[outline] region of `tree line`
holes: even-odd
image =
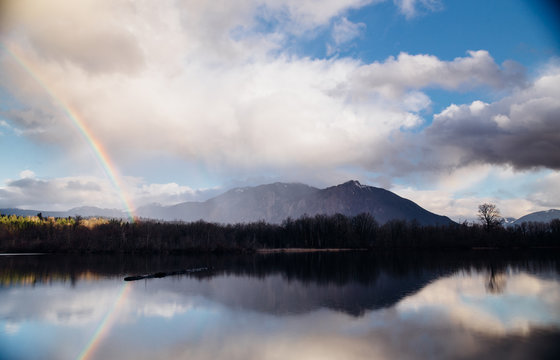
[[[270,224],[263,221],[239,224],[221,224],[199,221],[187,223],[181,222],[165,222],[141,219],[131,222],[115,219],[84,219],[80,217],[54,218],[14,216],[0,216],[0,252],[75,252],[86,253],[109,252],[138,253],[223,252],[248,252],[261,249],[282,248],[407,249],[434,249],[511,248],[560,247],[560,220],[556,219],[549,223],[525,223],[511,227],[493,226],[463,223],[443,226],[424,226],[415,221],[393,220],[381,225],[368,212],[355,216],[329,215],[304,216],[297,219],[286,219],[282,224]]]

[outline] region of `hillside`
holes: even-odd
[[[252,222],[261,220],[272,223],[280,223],[287,218],[298,218],[304,215],[331,214],[340,213],[347,216],[352,216],[366,212],[372,214],[381,225],[391,219],[416,220],[423,225],[442,225],[452,223],[449,218],[431,213],[410,200],[401,197],[385,189],[363,185],[356,181],[350,181],[342,184],[324,189],[318,189],[304,184],[284,183],[277,183],[257,186],[232,189],[223,194],[203,202],[186,202],[171,206],[148,205],[137,209],[137,215],[143,217],[170,220],[195,221],[201,219],[212,222],[227,223],[237,223]]]

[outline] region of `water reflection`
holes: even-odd
[[[505,275],[503,271],[496,271],[492,265],[490,271],[486,285],[486,289],[488,292],[498,294],[503,292],[506,286],[507,281],[507,277]]]
[[[0,318],[0,358],[74,359],[81,355],[92,358],[151,359],[155,358],[224,359],[273,359],[469,358],[522,357],[535,358],[554,357],[560,349],[560,295],[559,264],[554,255],[532,256],[484,254],[474,256],[416,254],[408,256],[392,254],[349,253],[345,254],[319,254],[177,257],[54,257],[1,259]],[[126,283],[122,279],[126,275],[201,266],[211,266],[212,272]]]

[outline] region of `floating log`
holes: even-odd
[[[140,275],[128,276],[124,278],[124,281],[133,281],[145,279],[156,278],[162,278],[167,276],[180,275],[198,272],[210,270],[206,267],[200,267],[202,268],[186,269],[168,272],[158,272],[150,274]]]

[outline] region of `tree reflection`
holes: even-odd
[[[485,287],[488,293],[495,294],[499,294],[503,293],[506,287],[507,283],[506,275],[504,270],[500,269],[496,270],[494,266],[490,267],[489,277]]]

